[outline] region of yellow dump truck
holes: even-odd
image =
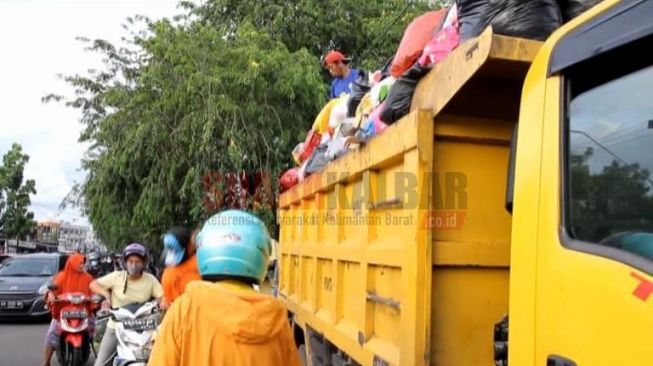
[[[414,95],[411,113],[360,148],[348,153],[279,197],[280,253],[279,297],[287,304],[297,344],[308,365],[566,366],[653,366],[653,182],[649,173],[653,167],[653,57],[649,56],[653,43],[653,1],[605,1],[561,28],[544,43],[494,35],[491,28],[460,46],[421,80]]]

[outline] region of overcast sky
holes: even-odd
[[[74,39],[79,35],[92,39],[101,38],[117,43],[125,33],[122,27],[126,17],[141,13],[153,19],[172,16],[179,13],[178,0],[0,0],[0,157],[8,150],[13,142],[19,142],[30,157],[26,170],[26,178],[35,179],[38,193],[32,200],[32,210],[38,220],[55,219],[58,207],[75,182],[83,179],[83,173],[78,171],[85,147],[77,142],[82,126],[79,122],[79,112],[56,103],[42,104],[41,97],[49,93],[72,95],[72,90],[67,84],[56,77],[59,72],[65,75],[85,72],[91,68],[101,69],[102,65],[99,56],[83,51],[83,45]],[[58,218],[77,223],[88,223],[75,208],[62,213]]]
[[[571,106],[572,150],[580,154],[590,147],[595,151],[589,161],[589,166],[592,173],[597,174],[601,173],[605,166],[609,166],[616,160],[624,164],[637,164],[653,173],[653,154],[650,153],[653,142],[653,107],[649,90],[653,82],[653,67],[649,67],[632,74],[602,85],[584,93],[573,100]],[[653,195],[653,184],[649,184],[651,189],[649,193]],[[648,183],[653,182],[653,177],[649,178]]]

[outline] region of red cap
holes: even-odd
[[[345,55],[338,51],[333,50],[329,52],[328,52],[324,59],[324,64],[326,65],[330,65],[338,62],[349,61],[345,56]]]

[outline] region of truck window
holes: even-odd
[[[633,254],[653,262],[653,148],[653,64],[650,58],[644,56],[640,42],[578,65],[565,74],[566,93],[565,125],[565,227],[567,234],[574,240],[606,247]]]

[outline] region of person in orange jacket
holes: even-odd
[[[174,227],[167,232],[163,238],[165,260],[164,261],[166,267],[163,273],[161,282],[163,287],[165,304],[170,304],[184,292],[188,283],[197,280],[201,280],[197,263],[195,244],[193,239],[195,234],[190,229],[183,227]]]
[[[63,270],[58,273],[53,279],[52,284],[56,286],[56,290],[46,292],[46,300],[50,307],[53,318],[46,334],[46,338],[44,354],[44,365],[49,366],[53,354],[58,344],[58,338],[57,329],[59,326],[59,313],[60,307],[54,303],[56,296],[60,294],[77,292],[91,297],[91,292],[89,288],[90,283],[93,281],[93,277],[85,271],[85,256],[81,254],[73,254],[67,261]],[[94,324],[94,320],[91,316],[88,321]]]
[[[252,286],[261,284],[266,274],[271,248],[271,240],[264,224],[255,216],[239,210],[228,210],[215,215],[206,222],[197,236],[197,260],[202,281],[189,282],[184,293],[173,302],[161,325],[148,364],[152,366],[300,366],[300,360],[284,305],[274,297],[257,292]]]

